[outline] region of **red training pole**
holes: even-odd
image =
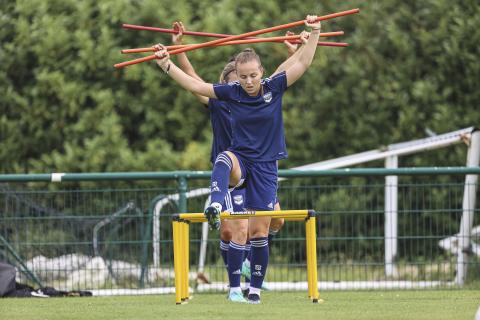
[[[299,26],[305,23],[305,20],[298,21],[273,27],[258,30],[249,32],[242,34],[198,44],[189,45],[189,46],[171,51],[169,54],[172,55],[197,49],[215,45],[221,43],[240,39],[248,37],[280,30],[289,28]],[[321,21],[331,19],[342,16],[359,13],[359,8],[345,11],[322,16],[318,17],[316,21]],[[155,55],[149,56],[120,63],[114,65],[115,68],[120,68],[139,63],[156,59]]]
[[[122,24],[122,27],[128,29],[139,30],[152,31],[166,33],[177,34],[179,30],[162,28],[144,26],[128,24]],[[185,31],[182,33],[186,35],[201,36],[207,37],[226,38],[231,36],[233,35],[226,34],[222,34],[203,32],[189,31]]]
[[[125,49],[121,50],[121,53],[125,54],[132,53],[137,53],[154,52],[158,51],[153,47],[147,47],[143,48]],[[347,47],[349,43],[339,42],[323,42],[319,41],[317,45],[319,46],[342,47]],[[222,46],[239,44],[243,44],[258,43],[262,41],[235,40],[237,41],[233,41],[220,44],[214,46]],[[174,50],[188,46],[189,45],[174,45],[170,46],[166,46],[167,51],[168,50]]]
[[[292,40],[291,43],[299,43],[302,41],[295,41],[300,39],[300,35],[294,35],[292,36],[285,36],[262,38],[256,38],[236,40],[223,43],[215,45],[213,46],[221,46],[239,44],[261,43],[266,42],[275,42],[282,43],[286,40]],[[145,48],[124,49],[120,52],[124,54],[129,53],[135,53],[152,52],[157,51],[152,47],[147,47]],[[326,37],[333,36],[339,36],[345,33],[342,31],[335,32],[320,33],[320,36]],[[167,50],[172,50],[185,47],[189,45],[173,45],[169,46],[166,46]],[[334,42],[319,42],[318,45],[321,46],[325,46],[325,44],[334,44],[331,46],[336,46]],[[342,46],[341,44],[337,46]]]

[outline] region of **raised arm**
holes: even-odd
[[[159,67],[185,89],[193,93],[194,93],[211,98],[217,98],[214,92],[213,84],[204,82],[190,76],[184,72],[173,63],[170,59],[168,52],[164,45],[159,44],[154,47],[158,50],[154,53],[157,57],[156,61]]]
[[[287,81],[287,86],[289,86],[296,82],[305,72],[311,64],[316,50],[320,32],[321,26],[320,22],[315,21],[318,16],[307,15],[305,25],[311,28],[311,31],[307,42],[298,58],[298,60],[286,69]]]
[[[307,40],[309,33],[305,31],[302,31],[301,36],[302,45],[294,44],[290,43],[288,40],[284,41],[288,51],[288,57],[275,71],[271,76],[286,70],[290,67],[297,62],[305,46],[304,46],[307,42]],[[295,33],[288,31],[285,35],[289,36]]]
[[[178,64],[180,69],[190,76],[200,81],[205,82],[196,72],[189,60],[185,52],[183,52],[179,54],[178,53],[177,58]],[[175,45],[181,45],[182,43],[183,33],[186,29],[182,22],[174,22],[173,27],[174,30],[178,30],[178,33],[172,35],[172,43]],[[199,94],[193,93],[199,102],[208,106],[209,98]]]

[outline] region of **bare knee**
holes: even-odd
[[[232,241],[238,244],[243,245],[245,244],[247,240],[248,226],[248,220],[244,219],[240,219],[236,220],[232,220],[231,222],[232,230]]]
[[[284,219],[282,218],[272,218],[269,229],[277,232],[283,227],[284,223]]]
[[[232,240],[232,229],[230,224],[227,220],[223,220],[221,224],[220,233],[220,239],[227,242]]]
[[[268,237],[268,234],[270,222],[271,218],[267,217],[254,217],[249,219],[249,237],[250,239],[262,237]]]

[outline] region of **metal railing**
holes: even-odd
[[[173,269],[171,233],[169,218],[172,213],[202,211],[204,199],[187,198],[201,180],[209,180],[210,172],[168,172],[8,175],[0,175],[0,233],[8,246],[0,244],[0,252],[14,264],[14,255],[20,258],[27,269],[45,284],[84,289],[97,288],[153,288],[173,286],[171,275]],[[471,167],[407,168],[388,169],[378,168],[301,171],[297,170],[280,170],[279,176],[290,179],[279,187],[279,197],[283,208],[292,209],[308,207],[330,215],[320,220],[318,227],[319,278],[327,288],[334,280],[340,286],[342,281],[357,281],[353,286],[361,287],[360,282],[370,281],[373,286],[381,287],[374,282],[392,280],[405,287],[411,286],[406,281],[420,282],[430,280],[457,285],[479,281],[474,267],[467,275],[467,266],[477,266],[479,260],[470,249],[478,241],[472,230],[478,220],[477,197],[477,180],[461,181],[465,177],[478,177],[480,167]],[[295,266],[305,264],[305,253],[294,247],[302,236],[302,231],[286,225],[274,243],[269,281],[282,284],[286,280],[296,283],[303,278]],[[388,213],[384,199],[393,189],[383,180],[385,176],[397,176],[401,181],[394,187],[398,193],[397,222],[398,231],[395,238],[385,236]],[[204,288],[220,288],[214,284],[224,282],[222,267],[218,262],[217,240],[210,240],[209,245],[211,254],[206,258],[212,286]],[[130,188],[80,188],[78,181],[105,182],[127,181],[140,185]],[[143,214],[136,211],[96,228],[99,224],[132,201]],[[162,212],[162,224],[155,223],[153,213],[155,204],[170,197],[176,205]],[[155,266],[145,250],[155,244],[164,249]],[[455,235],[454,255],[439,246],[439,241]],[[198,254],[199,230],[193,229],[191,239],[191,254]],[[386,260],[386,251],[396,242],[397,249],[390,266]],[[153,181],[160,187],[143,187],[139,181]],[[160,239],[152,240],[153,229],[159,229]],[[166,180],[176,181],[176,187],[163,185]],[[70,183],[75,183],[75,189],[69,189]],[[93,247],[94,229],[97,241]]]

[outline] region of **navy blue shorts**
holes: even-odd
[[[277,161],[257,162],[253,162],[246,159],[233,152],[236,156],[239,162],[241,170],[241,179],[244,179],[243,186],[245,186],[245,209],[264,211],[270,211],[274,210],[274,206],[277,201],[278,171]]]
[[[241,188],[239,189],[234,189],[229,191],[226,196],[222,205],[222,207],[224,211],[233,212],[240,212],[245,210],[245,197],[246,190],[245,188]]]

